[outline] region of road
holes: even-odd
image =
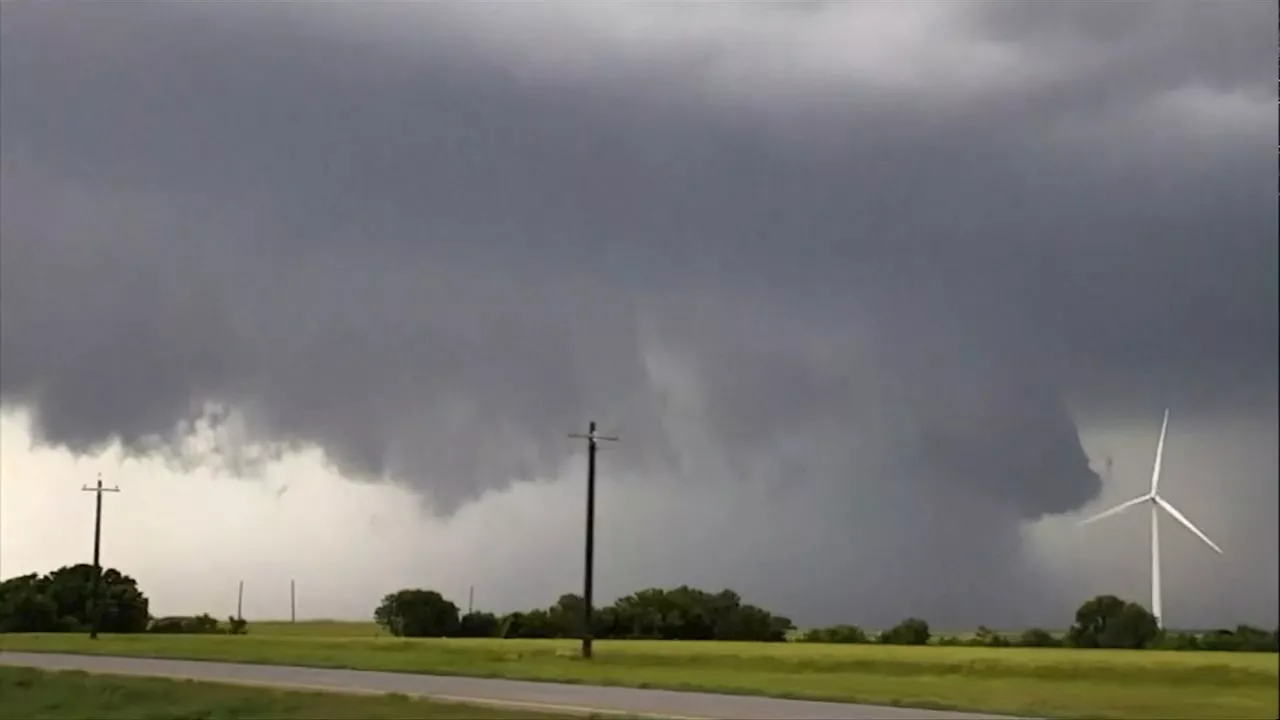
[[[600,713],[671,718],[681,720],[737,719],[742,720],[1009,720],[999,716],[838,703],[644,689],[477,678],[217,662],[43,653],[0,652],[0,665],[15,665],[51,670],[79,670],[96,673],[163,677],[272,687],[282,689],[359,693],[399,693],[416,697],[566,714]]]

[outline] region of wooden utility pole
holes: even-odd
[[[570,434],[571,438],[587,439],[588,443],[586,520],[585,537],[584,590],[583,630],[581,654],[584,659],[591,659],[593,650],[592,639],[593,569],[595,510],[596,456],[598,441],[618,441],[617,437],[602,436],[597,433],[596,424],[593,420],[589,425],[587,434]]]
[[[101,526],[103,503],[103,492],[120,492],[118,487],[108,488],[104,487],[100,472],[98,474],[95,486],[82,486],[82,491],[95,493],[96,497],[93,554],[93,574],[88,608],[90,617],[90,639],[97,640],[100,623],[102,605],[101,598],[102,573],[100,563]]]

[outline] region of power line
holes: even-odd
[[[591,421],[586,434],[570,434],[571,438],[584,439],[588,440],[587,493],[585,542],[583,632],[581,654],[584,659],[592,658],[593,555],[594,549],[595,499],[596,460],[597,445],[601,441],[617,441],[618,437],[602,436],[597,433],[596,423]]]
[[[89,599],[90,629],[90,639],[97,640],[101,616],[101,594],[102,574],[100,562],[101,527],[104,492],[121,492],[118,487],[106,488],[103,484],[101,473],[97,474],[96,486],[82,486],[82,491],[95,493],[96,508],[95,513],[93,556],[93,574]]]

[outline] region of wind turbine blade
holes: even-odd
[[[1130,500],[1082,521],[1078,524],[1083,525],[1095,522],[1104,518],[1115,515],[1131,507],[1150,500],[1149,494]]]
[[[1179,511],[1173,506],[1162,498],[1155,496],[1155,502],[1219,554],[1224,553],[1221,549]]]
[[[1151,482],[1151,488],[1150,492],[1152,496],[1156,495],[1159,482],[1162,464],[1162,459],[1169,416],[1169,410],[1166,408],[1164,415],[1158,442],[1157,447]]]

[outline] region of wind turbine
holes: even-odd
[[[1149,493],[1120,504],[1083,521],[1079,524],[1085,525],[1122,512],[1130,508],[1147,502],[1150,507],[1151,529],[1151,609],[1159,627],[1163,627],[1160,563],[1160,550],[1158,525],[1159,509],[1162,509],[1183,525],[1216,552],[1222,554],[1222,550],[1176,508],[1160,496],[1158,491],[1169,413],[1166,408],[1157,446]]]

